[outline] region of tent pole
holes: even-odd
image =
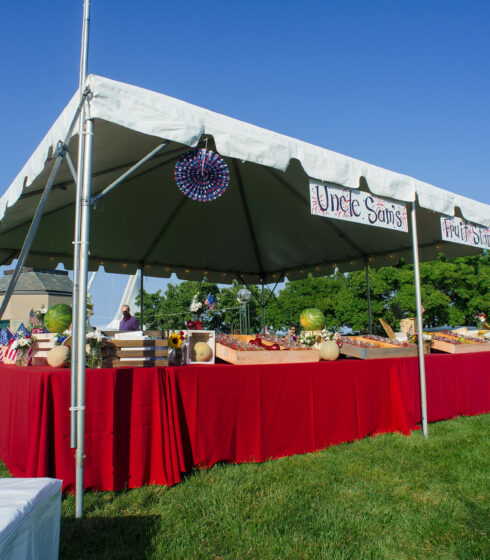
[[[98,195],[92,199],[92,204],[96,204],[117,186],[120,184],[134,172],[166,147],[169,142],[164,142],[158,146],[150,152],[124,173],[120,177],[114,181],[102,191]]]
[[[420,280],[418,242],[416,216],[416,201],[413,201],[411,208],[411,225],[412,231],[413,253],[416,298],[418,347],[419,373],[420,385],[421,411],[422,428],[424,437],[428,438],[427,415],[426,380],[425,367],[423,331],[422,316],[421,289]]]
[[[83,517],[84,463],[85,407],[85,360],[86,326],[87,311],[86,306],[89,252],[88,248],[89,244],[91,185],[92,165],[93,133],[94,123],[90,118],[85,125],[85,145],[82,196],[81,206],[79,285],[78,312],[76,318],[78,331],[75,343],[77,347],[77,362],[76,366],[77,380],[77,445],[75,458],[76,462],[76,510],[75,514],[77,518]]]
[[[366,272],[367,292],[368,314],[368,330],[369,334],[372,334],[372,330],[371,309],[371,297],[370,284],[369,265],[370,264],[366,263]]]
[[[143,332],[144,330],[144,269],[143,265],[141,265],[140,270],[140,327]]]
[[[261,303],[262,311],[262,332],[265,333],[266,329],[266,321],[265,300],[265,287],[263,279],[262,282],[262,299]]]
[[[0,320],[4,314],[21,272],[22,268],[29,253],[34,239],[37,232],[45,204],[50,193],[55,179],[65,156],[66,146],[60,142],[58,150],[58,154],[44,191],[40,200],[19,256],[0,308]]]
[[[23,265],[30,251],[35,236],[37,232],[45,204],[50,193],[55,179],[66,154],[72,133],[77,122],[85,100],[85,92],[84,92],[65,137],[63,141],[59,140],[56,151],[56,160],[47,182],[43,193],[39,202],[28,232],[22,248],[13,274],[8,286],[0,308],[0,319],[2,318],[14,290]]]
[[[71,366],[70,411],[70,448],[77,448],[77,429],[76,424],[77,416],[75,408],[77,403],[77,388],[76,369],[78,348],[77,344],[78,326],[74,317],[78,317],[79,279],[80,245],[80,221],[84,158],[85,139],[84,135],[85,117],[85,107],[83,104],[79,121],[79,132],[78,159],[76,183],[75,216],[74,236],[73,279],[72,308],[72,338],[75,342],[72,346]],[[80,64],[79,85],[80,97],[83,101],[85,87],[88,58],[88,53],[90,18],[90,0],[84,0],[82,32],[82,40]]]

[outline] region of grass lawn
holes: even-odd
[[[74,496],[63,499],[60,554],[61,559],[146,559],[367,559],[490,559],[489,508],[490,414],[437,423],[429,426],[429,439],[425,441],[419,431],[408,437],[390,434],[329,448],[317,453],[286,458],[261,464],[219,465],[207,471],[196,471],[174,488],[150,487],[116,493],[108,492],[86,493],[86,519],[74,520]],[[0,462],[0,476],[8,476],[8,472]]]

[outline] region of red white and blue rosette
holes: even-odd
[[[213,151],[205,149],[194,149],[183,155],[176,164],[175,169],[175,179],[178,186],[182,193],[189,198],[201,202],[206,202],[214,200],[220,197],[225,191],[228,186],[230,177],[228,168],[222,157]]]

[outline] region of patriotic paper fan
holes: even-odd
[[[224,192],[228,186],[229,182],[229,171],[227,166],[223,159],[216,153],[210,150],[204,149],[195,149],[183,155],[176,164],[175,169],[175,179],[178,186],[182,193],[189,198],[201,202],[207,202],[219,198]]]

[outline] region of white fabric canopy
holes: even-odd
[[[308,177],[347,187],[366,190],[378,196],[406,202],[417,201],[421,260],[434,259],[441,250],[451,256],[477,253],[475,248],[441,241],[439,215],[459,216],[486,227],[490,226],[490,206],[391,171],[200,108],[155,92],[93,75],[87,80],[91,93],[87,112],[95,125],[92,193],[96,194],[163,140],[170,142],[164,151],[145,165],[107,197],[91,218],[91,268],[102,265],[108,271],[130,273],[144,265],[146,275],[169,276],[173,271],[183,278],[196,278],[206,274],[210,280],[229,282],[240,272],[247,281],[272,280],[284,275],[298,279],[307,273],[328,274],[336,267],[342,270],[358,269],[368,262],[372,265],[394,264],[401,257],[411,260],[411,235],[311,216],[309,210]],[[52,165],[51,156],[58,141],[63,138],[75,113],[79,98],[77,92],[0,201],[0,264],[8,263],[17,255]],[[36,266],[53,267],[62,262],[71,269],[72,258],[74,183],[65,162],[59,173],[28,262]],[[201,204],[184,198],[176,186],[173,177],[174,162],[190,147],[201,145],[204,137],[209,138],[209,146],[225,158],[231,173],[230,187],[216,202]],[[78,138],[75,132],[69,148],[74,160]]]

